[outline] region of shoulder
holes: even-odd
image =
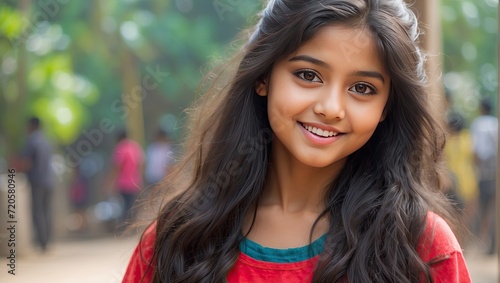
[[[424,232],[421,237],[417,249],[422,259],[426,262],[434,260],[440,257],[445,257],[455,252],[462,252],[461,248],[456,237],[445,220],[435,213],[429,211],[427,214],[426,224]]]
[[[475,118],[472,121],[470,127],[472,131],[476,130],[478,126],[482,123],[483,123],[483,116],[479,116]]]
[[[27,141],[25,142],[31,146],[36,146],[45,140],[45,138],[43,134],[40,130],[36,130],[28,135],[27,137]]]
[[[140,247],[145,250],[150,250],[152,251],[155,241],[156,237],[156,222],[153,222],[145,231],[142,236],[140,242]]]
[[[496,116],[492,115],[488,115],[488,119],[494,123],[498,123],[498,118]]]
[[[126,143],[123,142],[125,141],[121,141],[117,143],[114,148],[115,153],[119,153],[122,152],[124,147],[126,147]]]
[[[133,140],[127,140],[124,142],[123,149],[132,153],[133,154],[141,154],[142,152],[142,148],[139,143],[138,143]]]
[[[26,157],[36,151],[39,147],[40,142],[39,141],[40,139],[38,135],[37,136],[37,131],[31,133],[27,136],[26,141],[23,148],[22,156]]]
[[[498,124],[498,118],[492,115],[481,115],[474,119],[471,124],[471,128],[476,128],[484,126],[489,127],[487,126],[491,127],[494,126]]]
[[[418,250],[419,254],[423,261],[427,263],[431,268],[431,275],[435,283],[470,283],[471,279],[469,273],[462,251],[457,239],[449,226],[443,218],[432,212],[428,212],[426,226],[424,232],[419,241]]]
[[[146,230],[143,234],[132,255],[127,268],[122,282],[151,282],[153,277],[154,262],[153,261],[154,246],[156,237],[156,222],[153,222]]]

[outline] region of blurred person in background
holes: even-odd
[[[145,176],[146,182],[148,186],[153,185],[157,183],[161,180],[167,175],[169,167],[174,163],[174,157],[172,145],[170,144],[169,137],[166,131],[159,129],[157,133],[156,138],[146,149],[146,157]]]
[[[52,147],[41,129],[41,123],[38,117],[33,117],[28,120],[27,128],[28,132],[27,141],[21,153],[20,159],[16,161],[15,166],[19,171],[26,172],[29,183],[31,187],[31,198],[32,218],[35,229],[35,235],[37,244],[44,253],[51,238],[52,222],[51,204],[53,195],[54,181],[51,168]]]
[[[472,121],[471,128],[475,163],[478,178],[479,196],[479,226],[476,230],[481,241],[485,242],[488,254],[493,254],[495,249],[495,224],[494,226],[495,217],[496,163],[498,140],[498,119],[491,114],[492,106],[491,101],[484,99],[480,105],[480,115]]]
[[[121,217],[122,222],[128,221],[134,219],[133,206],[137,197],[143,186],[143,179],[142,177],[144,165],[144,155],[142,149],[138,143],[127,137],[126,130],[121,130],[117,136],[117,144],[113,151],[110,170],[105,185],[105,190],[114,189],[114,191],[120,194],[123,200],[123,209]]]
[[[73,171],[73,175],[72,180],[70,187],[70,199],[74,210],[73,221],[70,226],[70,230],[77,232],[86,232],[88,228],[88,222],[85,213],[88,205],[90,189],[90,179],[89,175],[88,170],[85,169],[88,163],[86,156],[82,162],[75,167]]]
[[[472,230],[472,223],[475,219],[475,212],[477,208],[477,197],[478,193],[477,184],[477,180],[474,167],[474,155],[472,149],[472,142],[470,133],[465,127],[465,118],[459,113],[451,110],[447,117],[449,134],[445,149],[445,154],[453,185],[452,191],[456,194],[451,197],[458,209],[463,210],[467,227]]]

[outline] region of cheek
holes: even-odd
[[[298,114],[302,112],[302,108],[306,104],[301,96],[296,93],[293,88],[285,87],[285,84],[280,84],[281,87],[276,89],[270,89],[268,97],[268,113],[269,121],[274,132],[278,132],[288,130],[296,124],[294,117]]]
[[[270,124],[274,132],[280,132],[286,130],[290,125],[294,123],[292,119],[292,113],[290,107],[286,104],[280,103],[271,99],[270,100],[268,106],[268,115]]]
[[[355,116],[351,117],[351,125],[353,130],[361,134],[361,133],[372,134],[378,125],[382,117],[383,108],[376,107],[375,109],[373,108],[364,109],[356,112]]]

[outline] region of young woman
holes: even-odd
[[[184,159],[177,172],[162,184],[161,191],[177,190],[164,205],[156,220],[146,231],[132,257],[123,282],[427,282],[471,282],[460,247],[448,224],[440,217],[449,218],[446,200],[439,191],[444,132],[440,119],[430,110],[422,54],[417,45],[418,28],[415,16],[401,0],[271,0],[261,14],[261,19],[244,47],[235,72],[225,85],[213,85],[194,112]]]

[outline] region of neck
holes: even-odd
[[[334,181],[340,171],[345,163],[344,159],[327,167],[321,168],[312,167],[304,164],[287,154],[273,150],[269,167],[267,174],[266,183],[261,201],[261,205],[278,206],[285,212],[296,212],[307,211],[319,213],[325,208],[325,202],[324,204],[326,190],[329,184]]]

